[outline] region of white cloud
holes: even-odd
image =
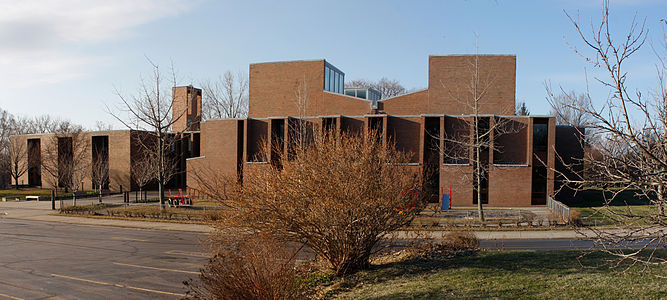
[[[3,82],[21,86],[30,83],[40,82],[52,83],[86,76],[86,68],[104,58],[88,56],[78,53],[72,53],[71,48],[84,49],[88,45],[124,37],[132,33],[137,26],[187,11],[193,2],[184,0],[124,0],[104,1],[82,0],[52,0],[28,1],[0,0],[0,78]]]

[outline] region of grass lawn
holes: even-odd
[[[624,191],[611,201],[612,193],[599,190],[587,190],[582,192],[581,200],[577,201],[564,202],[572,209],[580,214],[579,219],[580,225],[589,226],[611,227],[620,226],[637,226],[644,225],[647,220],[646,216],[657,213],[657,207],[651,204],[649,200],[644,197],[636,196],[636,191],[630,190]],[[630,215],[640,217],[644,217],[644,219],[638,218],[631,218],[623,215]]]
[[[601,190],[586,190],[581,192],[581,200],[566,201],[563,203],[571,207],[601,207],[605,205],[607,201],[609,201],[608,206],[627,206],[646,205],[650,204],[650,201],[644,197],[635,195],[637,191],[629,190],[623,191],[611,201],[612,193],[610,192],[604,192]]]
[[[0,197],[21,197],[21,199],[25,199],[25,196],[41,196],[47,198],[49,198],[51,194],[51,189],[27,188],[23,188],[17,189],[11,188],[9,189],[0,189]],[[60,192],[62,193],[58,193],[59,196],[68,195],[71,197],[72,193],[64,193]]]
[[[619,206],[597,207],[580,207],[572,208],[580,213],[581,224],[585,226],[631,226],[646,225],[647,219],[635,219],[624,216],[627,215],[645,216],[657,213],[657,207],[650,205],[634,205],[632,206]]]
[[[558,250],[556,251],[483,251],[469,255],[449,258],[414,259],[373,266],[371,270],[360,272],[342,281],[338,281],[339,287],[330,294],[331,298],[346,299],[438,299],[447,298],[560,299],[663,299],[667,296],[667,279],[658,277],[667,275],[667,265],[642,273],[636,266],[623,273],[624,268],[610,268],[608,262],[609,256],[601,253],[591,253],[578,260],[577,257],[587,252],[570,250]],[[661,251],[661,257],[667,256],[667,251]]]

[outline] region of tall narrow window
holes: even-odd
[[[325,67],[324,78],[324,90],[328,91],[330,89],[329,82],[329,73],[330,69],[327,67]]]

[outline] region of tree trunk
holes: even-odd
[[[160,204],[162,211],[166,210],[164,195],[164,179],[165,163],[164,150],[164,146],[162,138],[162,135],[159,135],[158,138],[159,153],[158,170],[158,182],[159,198]]]
[[[664,200],[665,202],[663,191],[663,185],[661,182],[658,186],[658,205],[659,215],[661,216],[665,216],[664,205],[665,205]]]
[[[480,222],[484,222],[484,216],[482,200],[481,195],[482,195],[481,190],[481,179],[482,175],[481,164],[479,160],[480,154],[480,149],[478,148],[477,147],[476,152],[477,158],[475,174],[477,178],[476,183],[476,189],[478,206],[478,210],[479,218]]]

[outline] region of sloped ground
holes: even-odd
[[[667,282],[664,277],[667,273],[667,265],[645,270],[639,265],[626,270],[627,264],[615,268],[608,255],[578,250],[557,250],[555,251],[482,251],[451,257],[416,258],[376,265],[370,270],[361,272],[341,283],[339,288],[330,293],[329,297],[340,299],[446,299],[450,298],[553,299],[661,299],[667,297]],[[667,250],[661,250],[658,254],[667,257]]]

